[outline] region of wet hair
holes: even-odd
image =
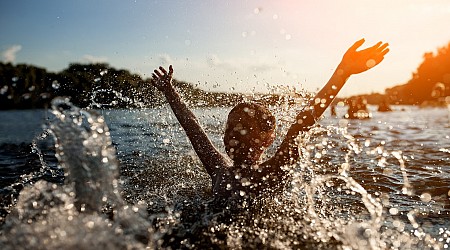
[[[240,103],[235,106],[230,112],[228,118],[234,114],[239,114],[245,119],[256,119],[258,123],[259,129],[264,132],[274,130],[276,125],[275,117],[272,114],[266,107],[258,103],[254,103],[244,102],[245,103]]]

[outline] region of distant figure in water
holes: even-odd
[[[337,116],[336,109],[336,105],[334,104],[332,104],[330,108],[330,112],[332,117],[336,117]]]
[[[372,116],[371,115],[367,107],[367,103],[365,99],[361,97],[357,97],[356,99],[351,99],[349,103],[349,107],[346,116],[345,114],[345,118],[352,119],[368,119]]]
[[[381,101],[380,102],[378,107],[378,111],[381,112],[388,112],[392,111],[391,107],[389,105],[387,100],[385,99]]]
[[[174,113],[187,135],[198,156],[212,180],[212,191],[215,199],[220,201],[231,200],[237,200],[239,205],[245,206],[250,198],[276,190],[282,185],[288,174],[288,170],[285,166],[293,164],[299,160],[299,154],[296,139],[299,134],[309,130],[332,102],[349,77],[354,74],[364,72],[380,63],[388,51],[388,44],[380,42],[371,47],[356,51],[364,42],[364,38],[353,44],[346,52],[337,68],[327,83],[301,112],[297,114],[295,121],[291,126],[275,154],[265,162],[261,162],[260,158],[266,148],[270,146],[275,138],[276,119],[267,108],[259,104],[253,103],[241,103],[235,106],[229,113],[223,139],[227,156],[219,152],[210,140],[195,116],[183,101],[171,83],[174,68],[170,65],[168,71],[162,67],[154,71],[152,84],[164,94]]]

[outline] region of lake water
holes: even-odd
[[[291,175],[282,192],[274,197],[261,197],[251,209],[235,214],[226,214],[219,205],[211,203],[210,180],[196,156],[183,131],[168,108],[140,110],[98,110],[97,114],[81,111],[70,105],[62,110],[0,111],[0,211],[2,216],[0,242],[1,249],[108,248],[112,249],[177,248],[191,249],[222,248],[296,249],[301,248],[324,249],[447,249],[450,245],[450,110],[442,108],[423,109],[407,106],[394,107],[394,112],[379,113],[371,106],[373,118],[365,120],[349,120],[340,118],[345,114],[346,107],[337,107],[338,117],[332,117],[327,113],[318,126],[300,138],[302,160],[290,168]],[[224,152],[221,139],[229,108],[195,108],[195,113],[217,147]],[[272,107],[278,121],[277,137],[282,137],[295,112],[295,107]],[[274,151],[279,139],[267,152],[268,157]]]

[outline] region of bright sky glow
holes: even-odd
[[[1,60],[5,62],[34,64],[50,71],[60,71],[73,62],[105,62],[116,68],[125,69],[149,78],[152,70],[160,65],[173,64],[176,79],[192,82],[204,89],[213,91],[266,92],[268,87],[289,86],[315,91],[326,83],[348,47],[361,38],[366,38],[365,48],[381,40],[390,44],[390,52],[382,63],[369,71],[352,77],[342,91],[342,96],[375,92],[383,92],[385,88],[407,82],[420,63],[425,52],[432,52],[450,42],[450,0],[379,0],[375,1],[357,0],[273,0],[229,0],[225,1],[211,0],[172,1],[86,0],[68,1],[50,0],[0,1],[0,44]]]

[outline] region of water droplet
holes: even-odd
[[[369,68],[371,68],[375,66],[376,65],[376,61],[374,59],[370,59],[366,62],[366,66]]]
[[[6,93],[8,89],[8,86],[7,85],[3,86],[0,90],[0,94],[2,94],[2,95]]]
[[[55,89],[59,89],[60,87],[60,83],[56,80],[55,79],[52,83],[52,88]]]
[[[86,223],[86,227],[90,228],[91,230],[94,226],[96,224],[92,221],[89,221]]]
[[[242,186],[250,186],[251,184],[251,182],[246,178],[242,178],[241,181]]]
[[[397,208],[390,208],[389,211],[390,214],[393,215],[397,215],[399,211],[398,210]]]
[[[430,194],[428,193],[422,193],[420,197],[420,199],[424,202],[430,202],[432,198]]]

